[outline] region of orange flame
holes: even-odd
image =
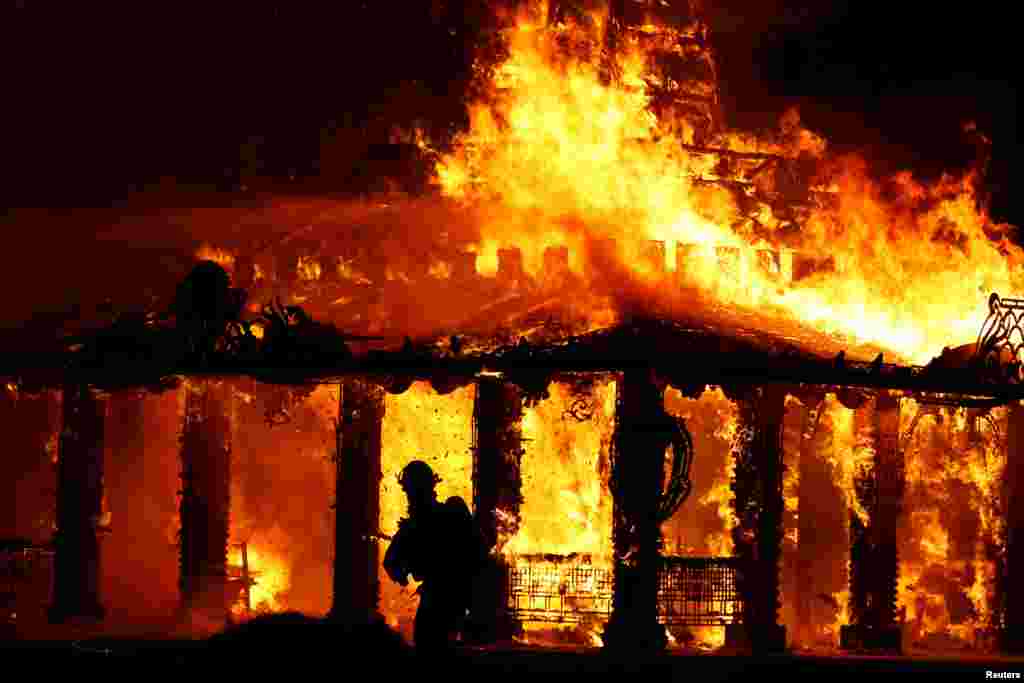
[[[289,565],[280,552],[275,552],[267,541],[256,536],[247,542],[246,555],[248,571],[253,583],[250,588],[250,602],[251,612],[247,612],[246,607],[241,598],[232,608],[232,612],[238,619],[258,614],[283,611],[288,608],[285,598],[291,585]],[[239,573],[243,565],[243,553],[241,547],[234,545],[229,554],[229,564]]]
[[[230,272],[233,268],[236,260],[234,254],[225,249],[213,246],[207,243],[203,243],[196,251],[196,260],[207,260],[215,262]]]
[[[485,96],[470,104],[470,128],[436,165],[436,180],[447,196],[487,208],[489,220],[481,226],[480,260],[495,263],[495,250],[503,244],[523,247],[526,270],[540,272],[545,247],[562,244],[570,248],[573,271],[582,272],[591,238],[616,237],[622,262],[642,282],[653,274],[631,257],[645,240],[665,240],[669,263],[677,245],[696,245],[706,256],[701,263],[674,266],[719,301],[735,306],[757,306],[851,340],[877,344],[913,362],[927,362],[946,346],[972,342],[984,316],[984,299],[990,291],[1014,291],[1024,252],[1007,240],[1008,226],[995,225],[977,199],[975,174],[947,178],[928,188],[904,173],[883,183],[870,179],[866,164],[855,158],[827,159],[825,141],[802,127],[795,112],[785,116],[774,139],[723,133],[713,143],[737,151],[766,151],[811,164],[808,188],[829,199],[803,206],[799,235],[792,235],[792,217],[778,217],[768,207],[753,216],[720,181],[733,181],[780,196],[787,192],[776,174],[729,169],[720,156],[693,149],[692,127],[682,120],[659,120],[650,113],[652,44],[628,33],[615,60],[617,79],[605,80],[600,58],[592,52],[565,54],[565,38],[585,44],[600,27],[569,24],[547,31],[523,20],[508,33],[508,57],[494,66]],[[784,251],[782,271],[792,272],[793,250],[817,258],[833,257],[835,267],[790,283],[757,267],[759,248]],[[735,248],[737,277],[719,278],[712,256],[714,247]],[[655,297],[679,296],[660,291]]]
[[[568,554],[587,553],[611,562],[611,498],[607,483],[607,456],[613,427],[616,383],[609,381],[597,386],[591,397],[592,418],[579,422],[569,413],[575,398],[565,384],[552,384],[549,389],[550,397],[533,408],[525,408],[522,423],[524,451],[522,462],[523,500],[519,532],[507,543],[503,551],[507,555],[538,553]]]

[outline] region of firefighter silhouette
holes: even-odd
[[[473,580],[486,558],[486,549],[468,506],[462,498],[452,496],[443,503],[437,500],[436,485],[440,480],[426,462],[417,460],[407,464],[398,479],[408,499],[408,516],[400,521],[398,530],[385,555],[384,566],[390,578],[401,585],[407,585],[409,575],[422,582],[418,590],[420,601],[414,625],[414,643],[418,652],[438,652],[446,650],[463,627],[471,602]]]

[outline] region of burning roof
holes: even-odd
[[[923,365],[944,350],[974,341],[984,317],[983,300],[991,293],[1017,290],[1024,252],[1011,241],[1012,228],[994,223],[977,197],[982,169],[926,187],[905,173],[881,182],[871,178],[863,161],[829,156],[827,141],[802,126],[796,112],[785,115],[774,135],[729,132],[717,109],[717,73],[700,12],[686,11],[660,23],[650,3],[519,3],[480,60],[468,103],[469,126],[444,148],[434,149],[423,133],[398,136],[417,147],[433,178],[434,194],[418,197],[391,194],[358,201],[327,198],[231,202],[219,209],[149,212],[133,220],[123,211],[101,235],[112,248],[108,268],[130,260],[149,292],[123,291],[84,272],[79,280],[94,289],[75,310],[46,319],[34,308],[37,327],[57,351],[60,335],[92,331],[116,320],[151,321],[166,309],[192,255],[215,260],[233,272],[236,285],[249,290],[249,320],[267,304],[302,308],[311,320],[351,335],[382,338],[374,347],[361,342],[333,350],[337,358],[411,346],[434,359],[497,359],[523,339],[533,348],[559,348],[586,335],[605,363],[633,357],[630,350],[601,344],[638,320],[663,320],[654,335],[659,358],[677,356],[680,349],[725,349],[723,356],[756,359],[800,358],[809,362],[871,362],[882,353],[885,361]],[[143,234],[148,244],[163,240],[168,248],[141,254],[117,244],[138,242]],[[20,344],[38,350],[40,340],[19,329]],[[445,343],[457,336],[462,351],[446,356]],[[969,126],[966,132],[986,146],[986,138]],[[168,268],[170,254],[188,255]]]

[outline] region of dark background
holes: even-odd
[[[227,190],[254,176],[270,177],[291,191],[321,192],[338,185],[361,150],[353,132],[370,122],[410,116],[409,102],[438,130],[459,120],[481,3],[433,3],[427,0],[235,3],[71,3],[55,0],[8,0],[0,16],[0,55],[3,59],[0,102],[0,197],[7,206],[101,206],[159,189]],[[883,172],[905,168],[927,175],[964,166],[976,155],[960,128],[971,119],[994,141],[990,183],[995,217],[1021,225],[1024,219],[1011,182],[1020,173],[1015,50],[1020,39],[1012,4],[786,0],[708,0],[728,123],[741,128],[771,127],[786,108],[799,104],[805,123],[825,136],[836,150],[860,150]]]

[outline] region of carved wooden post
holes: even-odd
[[[898,575],[897,528],[902,510],[904,487],[904,465],[899,448],[899,398],[888,392],[883,392],[855,412],[855,427],[858,438],[858,448],[873,449],[873,464],[855,475],[856,494],[867,515],[866,524],[856,513],[851,512],[850,536],[851,540],[850,578],[852,623],[842,629],[841,638],[843,648],[900,651],[902,636],[900,625],[896,622],[896,606]]]
[[[663,386],[659,386],[646,370],[624,372],[617,386],[617,407],[612,478],[614,505],[613,536],[615,556],[615,571],[612,615],[605,631],[605,647],[611,650],[663,650],[667,643],[664,628],[658,623],[657,600],[661,542],[658,503],[663,488],[665,445],[660,417],[664,415]]]
[[[349,379],[342,384],[339,399],[339,418],[337,430],[335,550],[333,572],[333,600],[330,615],[332,619],[344,621],[360,621],[380,618],[378,613],[380,590],[378,574],[379,559],[378,534],[380,510],[380,485],[382,474],[382,428],[384,413],[384,391],[380,386],[360,379]]]
[[[499,551],[478,582],[473,608],[473,619],[478,638],[491,641],[513,636],[514,625],[508,610],[504,566],[500,551],[505,542],[514,537],[519,528],[522,499],[521,462],[523,454],[521,424],[523,412],[520,390],[514,385],[491,379],[481,379],[477,385],[474,412],[473,500],[475,514],[487,544]]]
[[[53,594],[50,616],[51,621],[58,623],[74,618],[102,619],[105,613],[100,597],[100,540],[103,493],[104,431],[107,403],[85,385],[67,385],[63,393],[63,426],[59,445],[57,523]]]
[[[202,380],[186,383],[184,426],[181,441],[182,471],[180,553],[180,584],[182,607],[189,614],[203,614],[214,623],[228,620],[231,606],[227,570],[227,557],[230,527],[230,501],[233,391],[230,383],[211,380]]]
[[[736,465],[733,485],[734,501],[738,524],[732,531],[736,555],[741,560],[741,574],[738,587],[744,606],[742,629],[727,629],[727,636],[735,642],[745,637],[756,652],[779,652],[785,649],[785,628],[778,624],[779,600],[779,565],[781,553],[783,502],[782,479],[783,469],[782,431],[786,392],[776,387],[746,389],[739,397],[741,436],[735,450]]]

